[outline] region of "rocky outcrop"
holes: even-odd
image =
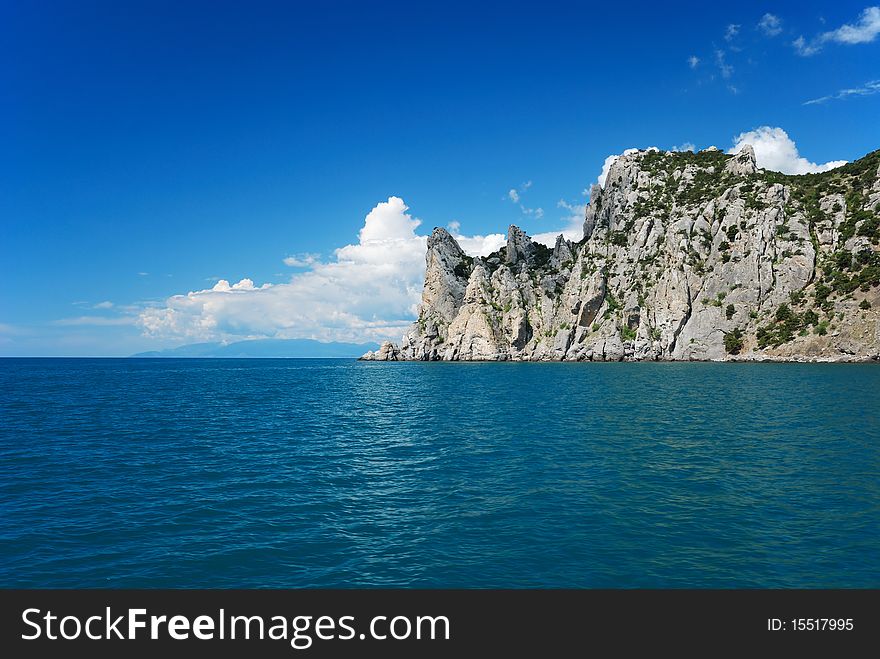
[[[756,156],[752,145],[745,144],[736,155],[728,160],[724,167],[724,171],[733,175],[749,176],[757,172]]]
[[[712,148],[698,153],[632,152],[618,157],[609,170],[604,187],[593,186],[584,219],[584,238],[576,244],[559,237],[552,249],[534,242],[516,226],[509,227],[507,245],[487,258],[469,258],[446,231],[436,228],[428,242],[426,278],[420,314],[398,347],[387,343],[364,360],[805,360],[828,361],[879,359],[880,349],[880,151],[827,173],[792,176],[757,169],[753,148],[746,146],[734,157]]]
[[[516,269],[521,269],[533,264],[536,251],[536,246],[522,230],[512,224],[508,230],[505,263],[509,266]]]
[[[374,351],[369,351],[360,358],[363,360],[388,361],[398,361],[400,358],[400,351],[391,341],[384,341],[378,350]]]

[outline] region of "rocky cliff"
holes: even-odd
[[[640,151],[620,156],[610,169],[604,187],[593,186],[584,221],[584,238],[576,244],[559,237],[552,249],[536,243],[514,225],[509,228],[506,247],[485,258],[467,256],[448,232],[438,227],[428,240],[426,279],[419,317],[398,346],[387,342],[364,360],[816,360],[823,361],[878,360],[880,349],[880,151],[829,172],[795,176],[757,169],[752,147],[745,147],[734,157],[713,149],[697,152]]]

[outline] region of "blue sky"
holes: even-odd
[[[766,126],[783,131],[752,134],[766,141],[763,166],[781,168],[855,159],[880,146],[880,11],[868,2],[740,3],[735,6],[675,3],[420,3],[4,2],[0,8],[0,258],[0,355],[119,355],[199,341],[269,336],[361,340],[399,337],[418,300],[425,237],[433,226],[451,226],[472,252],[488,249],[511,222],[539,235],[571,228],[607,157],[631,147],[734,147],[737,135]]]

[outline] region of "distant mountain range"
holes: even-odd
[[[309,339],[259,339],[240,341],[228,344],[216,343],[197,343],[164,350],[138,353],[131,356],[137,358],[298,358],[356,358],[371,350],[376,350],[379,346],[375,343],[366,343],[362,344],[331,342],[326,343]]]

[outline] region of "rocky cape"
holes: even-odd
[[[509,227],[506,247],[486,257],[469,257],[446,230],[437,227],[429,238],[424,289],[418,318],[398,345],[388,342],[361,359],[390,361],[403,360],[631,361],[648,360],[861,361],[880,360],[880,150],[829,172],[796,176],[758,169],[753,149],[747,145],[734,157],[713,148],[696,153],[649,150],[623,154],[611,165],[604,187],[593,185],[584,220],[582,241],[574,243],[559,236],[553,249],[534,242],[516,226]]]

